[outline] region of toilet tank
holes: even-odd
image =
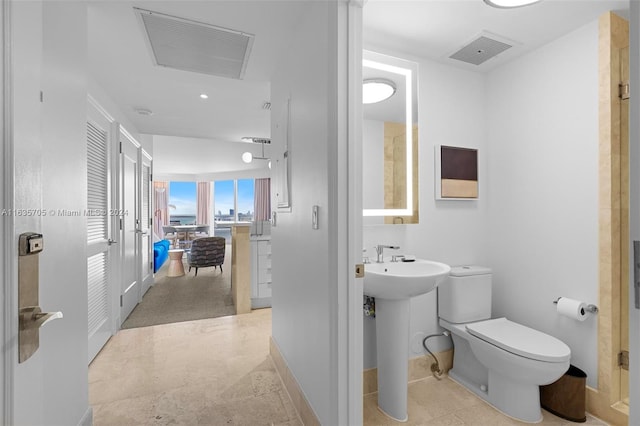
[[[438,316],[451,323],[464,323],[478,321],[491,318],[492,282],[491,268],[472,265],[470,266],[460,266],[452,267],[449,276],[438,287]]]

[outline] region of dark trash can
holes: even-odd
[[[542,407],[553,414],[562,418],[575,422],[586,422],[586,373],[577,367],[570,365],[568,371],[559,379],[555,382],[544,386],[540,386],[540,402]]]

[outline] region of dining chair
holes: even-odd
[[[210,230],[210,226],[208,225],[197,225],[194,231],[194,238],[207,237],[211,234],[209,234]]]
[[[171,241],[174,248],[176,248],[178,237],[178,233],[175,227],[171,226],[163,226],[164,239]]]

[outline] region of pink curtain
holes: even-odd
[[[262,178],[258,179],[255,179],[254,192],[254,221],[265,221],[270,219],[270,210],[271,212],[270,203],[270,178]]]
[[[154,226],[154,232],[161,240],[164,236],[163,229],[162,227],[168,225],[169,221],[168,201],[169,193],[168,195],[169,186],[169,182],[163,181],[156,181],[153,183],[154,191],[154,216],[153,220]]]
[[[197,182],[197,203],[196,220],[196,224],[203,225],[210,225],[211,207],[211,198],[212,194],[211,187],[211,182]]]

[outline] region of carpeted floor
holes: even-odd
[[[222,274],[219,267],[199,268],[197,278],[194,269],[189,273],[185,255],[183,260],[185,264],[185,275],[181,277],[167,277],[168,260],[155,275],[155,283],[144,296],[142,301],[132,312],[122,325],[123,329],[133,328],[224,316],[235,315],[235,311],[231,294],[231,248],[228,244]]]

